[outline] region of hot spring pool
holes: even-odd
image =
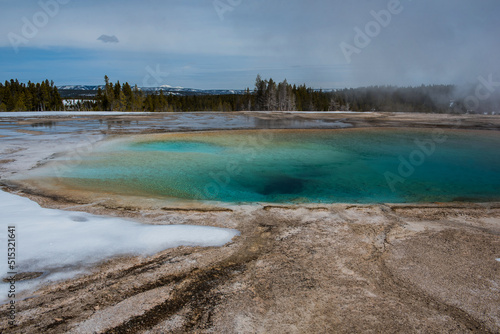
[[[474,201],[496,201],[500,199],[500,133],[491,131],[468,131],[417,129],[343,129],[339,130],[260,130],[142,135],[115,139],[103,143],[84,155],[71,155],[40,168],[37,172],[37,178],[48,182],[55,179],[69,189],[111,194],[236,203],[266,202],[277,203],[379,203]]]

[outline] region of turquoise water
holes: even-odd
[[[140,136],[112,142],[97,149],[60,176],[59,180],[69,188],[119,194],[244,203],[251,202],[299,203],[315,202],[378,203],[473,201],[491,201],[500,199],[500,134],[495,132],[477,131],[448,131],[403,129],[365,129],[361,130],[273,130]],[[44,172],[46,177],[55,176],[48,166]]]

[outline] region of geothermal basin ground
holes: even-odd
[[[379,332],[408,333],[446,332],[463,333],[497,333],[500,329],[500,205],[496,198],[496,156],[479,152],[468,162],[491,167],[479,176],[491,179],[488,190],[481,189],[475,194],[450,195],[443,199],[393,200],[388,196],[376,201],[338,201],[325,199],[310,201],[293,197],[274,201],[252,194],[251,201],[226,201],[222,198],[175,198],[145,191],[130,192],[126,186],[120,191],[81,187],[82,183],[66,182],[65,175],[86,166],[86,159],[109,142],[161,136],[190,136],[213,132],[215,137],[232,132],[260,133],[271,130],[283,133],[311,131],[322,132],[391,131],[433,134],[439,147],[443,133],[473,134],[483,140],[482,150],[496,141],[500,128],[500,116],[366,113],[230,113],[134,114],[80,113],[70,114],[10,113],[0,115],[0,178],[4,202],[14,194],[20,196],[25,208],[53,210],[47,217],[39,211],[31,220],[32,228],[63,217],[73,229],[90,228],[76,235],[63,234],[64,225],[52,224],[48,233],[59,233],[67,241],[59,247],[64,251],[86,235],[92,240],[104,235],[102,250],[88,255],[95,259],[82,258],[36,267],[26,264],[16,284],[22,290],[16,298],[15,326],[10,325],[6,285],[2,287],[1,331],[11,333],[323,333]],[[135,244],[116,252],[107,253],[117,235],[98,227],[107,225],[132,231],[132,237],[120,235],[117,244],[133,244],[135,235],[149,227],[210,228],[189,233],[203,240],[210,233],[213,243],[166,243],[144,250]],[[404,187],[413,177],[400,174],[397,164],[392,170],[394,186]],[[36,176],[39,171],[54,165],[58,166],[56,177],[48,181]],[[22,244],[38,238],[18,233],[19,254],[31,247]],[[21,224],[14,212],[1,218],[6,225]],[[160,239],[155,229],[155,238],[146,233],[145,241]],[[35,251],[32,259],[49,261]],[[83,249],[98,245],[89,242],[79,246]],[[298,189],[285,187],[284,192],[293,193]],[[36,245],[43,254],[44,242]],[[203,147],[204,153],[218,147]],[[424,162],[417,169],[430,167]]]

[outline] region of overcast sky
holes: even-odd
[[[252,88],[258,72],[263,77],[321,88],[355,87],[378,84],[408,85],[462,83],[474,83],[478,76],[498,75],[500,71],[500,2],[496,0],[399,0],[359,0],[151,0],[135,1],[125,0],[0,0],[0,80],[16,78],[23,82],[50,79],[58,85],[73,84],[102,84],[105,73],[114,81],[150,86],[167,85],[197,88]]]

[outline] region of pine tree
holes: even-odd
[[[267,85],[267,81],[263,81],[261,78],[260,74],[258,74],[256,79],[255,86],[255,91],[254,91],[256,98],[256,102],[255,109],[258,110],[265,110],[266,100],[265,93],[266,95]]]
[[[25,96],[23,92],[22,92],[17,96],[16,103],[14,109],[14,111],[25,111],[27,110],[25,100]]]
[[[122,91],[125,99],[125,103],[124,110],[132,111],[132,105],[133,95],[131,87],[128,83],[126,81],[122,88]]]
[[[273,80],[272,78],[269,80],[265,96],[266,96],[266,110],[270,111],[274,111],[277,110],[277,89],[276,84]]]
[[[137,85],[134,86],[133,95],[133,100],[132,105],[133,105],[132,109],[135,111],[141,111],[145,108],[143,106],[144,102],[144,98],[142,93],[139,89]]]

